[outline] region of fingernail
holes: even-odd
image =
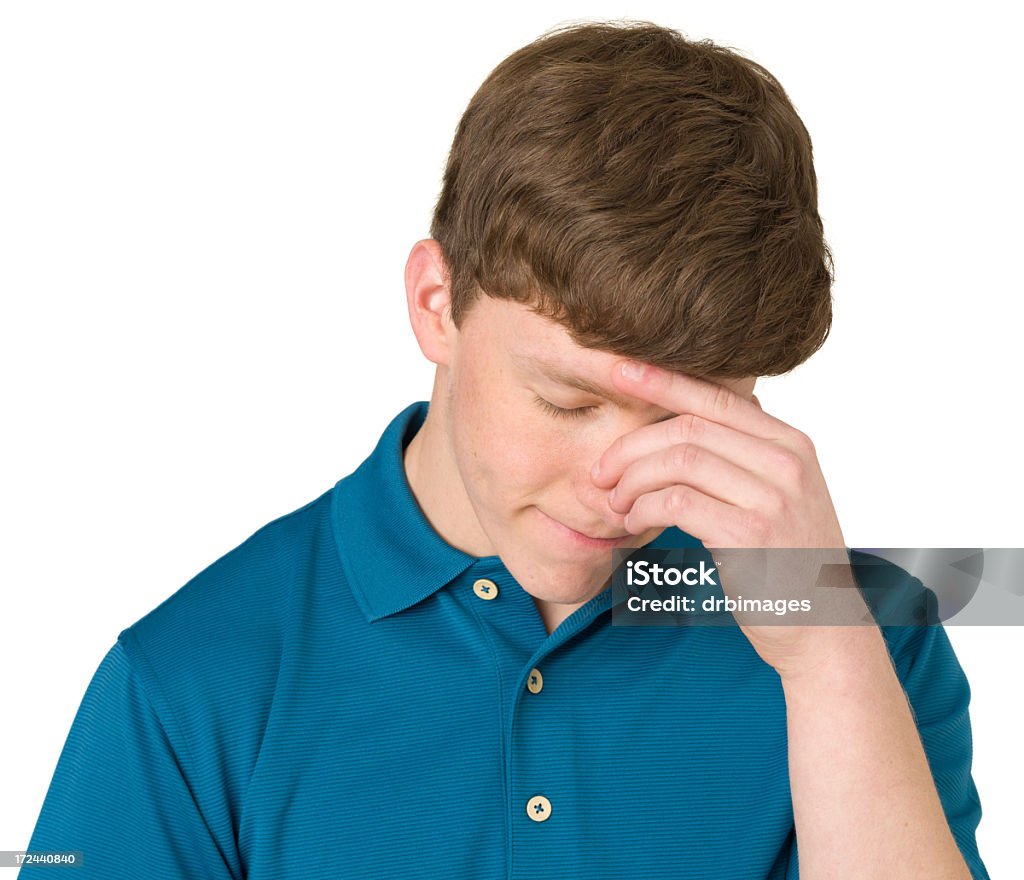
[[[593,465],[591,473],[592,477],[596,479],[599,475],[600,471],[600,460]]]
[[[631,380],[639,380],[644,376],[645,367],[642,363],[630,360],[623,363],[621,367],[621,372],[624,377]]]

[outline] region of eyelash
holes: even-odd
[[[596,408],[591,406],[568,409],[558,407],[539,397],[534,397],[537,404],[542,407],[545,411],[554,416],[564,418],[580,418],[586,413]]]

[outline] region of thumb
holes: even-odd
[[[756,404],[758,408],[763,410],[759,401],[756,395],[752,394],[751,397],[752,402]]]

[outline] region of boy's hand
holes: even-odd
[[[626,514],[624,528],[635,535],[658,526],[675,526],[699,539],[706,548],[840,548],[842,553],[828,554],[831,560],[842,559],[849,571],[843,534],[811,441],[805,434],[763,411],[755,398],[751,401],[716,383],[646,364],[641,378],[624,376],[621,361],[612,368],[612,384],[621,391],[676,413],[678,417],[641,427],[618,438],[602,455],[593,480],[597,486],[613,489],[608,502],[615,512]],[[742,614],[734,615],[760,656],[783,675],[822,661],[842,641],[841,626],[744,625]],[[857,590],[842,590],[843,598],[868,612]],[[730,579],[731,592],[743,591],[743,584]],[[851,570],[846,585],[856,584]]]

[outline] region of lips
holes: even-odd
[[[549,519],[563,528],[575,533],[584,538],[594,541],[598,541],[612,543],[633,537],[631,533],[625,533],[614,535],[591,534],[590,532],[570,526],[558,519],[547,514],[543,514]]]
[[[580,529],[576,529],[570,526],[567,528],[573,528],[573,530],[578,532],[586,537],[596,540],[618,540],[627,537],[631,533],[627,533],[616,535],[597,535],[591,534]]]

